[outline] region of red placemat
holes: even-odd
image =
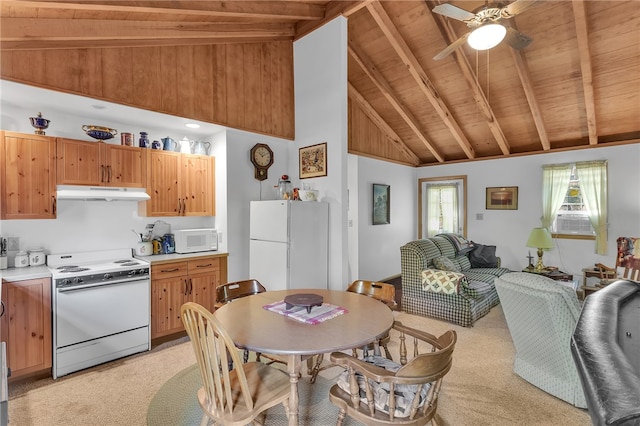
[[[327,320],[348,312],[348,310],[344,308],[335,305],[324,303],[320,306],[313,307],[308,314],[306,307],[299,306],[295,306],[287,310],[285,300],[280,301],[269,304],[263,306],[263,308],[268,310],[308,324],[318,324]]]

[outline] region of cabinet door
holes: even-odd
[[[220,281],[220,276],[219,272],[208,274],[189,276],[191,290],[190,295],[191,301],[198,303],[212,312],[214,311],[216,298],[216,289]]]
[[[180,153],[168,152],[157,150],[147,150],[145,154],[147,155],[147,174],[146,172],[147,191],[152,198],[144,203],[144,209],[140,213],[147,216],[178,216],[182,206],[180,198],[178,181],[180,172]]]
[[[12,379],[51,368],[52,364],[52,336],[51,313],[51,286],[49,278],[3,283],[2,292],[2,301],[5,311],[1,319],[2,327],[2,338],[7,342],[7,366],[11,369]]]
[[[105,182],[106,172],[105,168],[101,161],[100,154],[100,150],[103,143],[91,142],[61,138],[57,138],[57,183],[69,185],[101,185]]]
[[[191,300],[213,311],[216,298],[216,287],[220,284],[221,274],[221,262],[219,258],[215,257],[205,257],[207,258],[196,259],[188,261],[188,268],[191,287],[190,292]]]
[[[184,154],[182,157],[182,173],[180,178],[181,190],[181,195],[184,206],[180,215],[191,216],[213,216],[213,204],[214,194],[212,157],[205,156]]]
[[[142,149],[135,147],[116,145],[103,144],[103,161],[106,168],[106,183],[109,186],[126,187],[145,187],[144,183],[142,165]]]
[[[152,280],[151,287],[151,339],[179,332],[184,330],[181,318],[180,308],[184,303],[190,299],[190,284],[187,276],[156,280]]]
[[[56,143],[54,138],[43,136],[5,132],[0,149],[3,155],[2,164],[3,173],[0,179],[2,183],[2,200],[0,204],[3,219],[52,219],[56,217],[56,199],[55,192],[56,178],[55,149]]]

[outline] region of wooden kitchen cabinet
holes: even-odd
[[[210,310],[214,309],[216,293],[216,287],[227,279],[227,261],[225,256],[205,256],[187,260],[169,261],[156,264],[152,262],[151,273],[151,338],[155,339],[184,331],[180,311],[182,304],[191,301],[198,303]]]
[[[2,156],[0,163],[0,183],[2,199],[0,203],[0,214],[2,219],[54,219],[56,215],[56,164],[55,160],[56,148],[55,138],[44,136],[10,132],[0,132],[0,152]]]
[[[2,301],[3,313],[0,319],[2,338],[7,343],[7,365],[11,370],[10,381],[37,373],[45,372],[52,367],[52,333],[51,310],[51,283],[50,278],[37,279],[2,283]]]
[[[182,215],[187,216],[213,216],[215,213],[215,187],[214,183],[215,169],[214,157],[200,155],[182,154],[181,157],[182,173],[180,179],[183,208]]]
[[[69,185],[85,185],[123,187],[135,187],[140,188],[145,186],[142,162],[143,151],[141,148],[121,145],[109,144],[102,142],[91,142],[61,138],[57,138],[57,183]]]
[[[141,202],[139,212],[141,216],[213,216],[215,212],[215,165],[214,158],[209,156],[196,155],[157,150],[148,150],[145,155],[145,164],[147,191],[151,197],[149,201]]]

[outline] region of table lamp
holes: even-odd
[[[537,248],[538,261],[534,269],[535,272],[542,272],[545,268],[545,267],[542,261],[543,253],[543,249],[550,249],[554,247],[554,244],[550,232],[545,228],[534,228],[531,232],[528,239],[527,243],[527,247]]]

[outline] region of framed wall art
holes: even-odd
[[[517,185],[512,187],[486,187],[486,210],[518,210],[518,189]]]
[[[390,224],[390,186],[382,184],[373,184],[373,198],[372,202],[373,212],[373,225]]]
[[[299,175],[300,179],[327,176],[327,142],[319,144],[305,147],[299,149]]]

